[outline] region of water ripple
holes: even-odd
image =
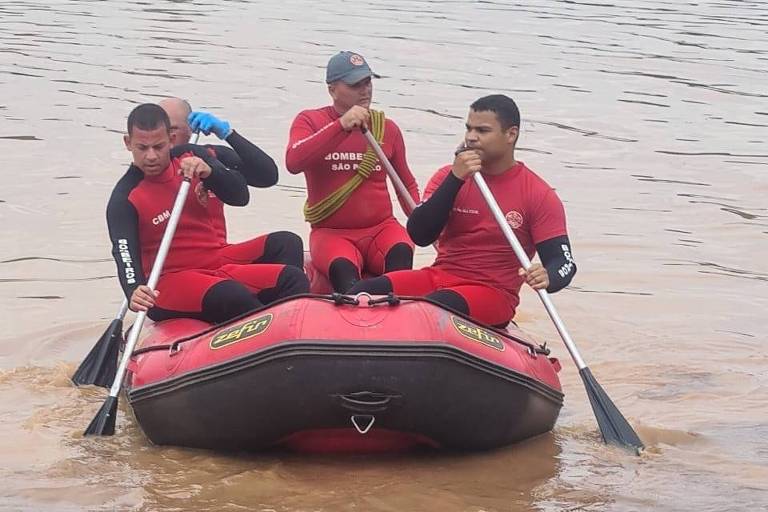
[[[748,158],[768,158],[768,154],[744,154],[725,152],[688,152],[665,150],[655,150],[656,153],[672,155],[683,156],[732,156]]]
[[[43,139],[30,135],[11,135],[7,136],[0,136],[0,139],[15,140],[28,141],[37,140],[35,141],[43,140]]]
[[[4,278],[0,278],[0,283],[29,283],[33,282],[48,283],[59,283],[76,282],[95,281],[107,279],[114,279],[116,275],[106,275],[104,276],[98,276],[79,278]]]
[[[557,122],[550,121],[534,120],[532,118],[531,122],[543,124],[555,127],[561,129],[578,133],[588,137],[593,137],[622,142],[639,142],[635,139],[613,136],[600,134],[598,131],[583,129]]]
[[[672,266],[692,266],[703,267],[697,271],[704,274],[721,275],[731,277],[759,280],[760,281],[768,281],[768,274],[756,271],[724,266],[713,262],[691,261],[669,263],[665,263],[665,265]]]
[[[26,256],[4,260],[0,260],[0,264],[9,263],[14,263],[26,261],[34,261],[38,260],[71,263],[91,263],[112,261],[111,258],[85,258],[81,259],[69,258],[42,257],[38,256]]]

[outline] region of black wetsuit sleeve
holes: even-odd
[[[218,198],[226,204],[234,206],[243,206],[248,204],[249,200],[249,193],[245,179],[240,173],[229,168],[223,163],[211,154],[205,147],[196,145],[187,144],[182,146],[175,147],[172,152],[172,156],[176,157],[188,152],[190,152],[204,160],[211,168],[212,172],[207,178],[201,179],[207,189],[215,193]]]
[[[210,161],[207,162],[213,171],[210,176],[202,180],[206,188],[214,192],[218,198],[226,204],[234,206],[244,206],[248,204],[249,200],[249,193],[245,179],[239,172],[229,169],[216,159],[210,156]]]
[[[216,157],[229,168],[237,171],[244,176],[249,186],[264,188],[275,185],[278,181],[278,169],[274,160],[257,146],[233,130],[226,140],[232,148],[224,146],[210,146],[216,153]]]
[[[146,284],[145,274],[142,267],[141,252],[138,225],[138,213],[128,197],[131,187],[125,179],[120,181],[113,192],[108,204],[106,213],[109,235],[112,247],[112,254],[117,267],[117,275],[126,298],[130,299],[133,292],[139,285]]]
[[[426,246],[436,241],[447,222],[456,197],[464,182],[450,172],[429,199],[415,208],[408,219],[407,230],[412,240],[419,246]]]
[[[572,257],[572,253],[568,236],[563,235],[540,242],[536,246],[536,250],[543,265],[547,271],[550,283],[547,288],[547,292],[554,293],[567,286],[573,278],[577,270],[576,265]]]

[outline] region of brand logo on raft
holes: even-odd
[[[483,344],[500,351],[504,351],[504,345],[499,337],[486,330],[476,326],[458,317],[451,316],[451,321],[458,332],[463,336],[472,340]]]
[[[258,317],[241,324],[221,330],[211,339],[210,348],[214,350],[256,336],[265,332],[271,323],[274,316],[270,313],[265,315]]]

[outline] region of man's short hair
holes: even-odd
[[[505,95],[499,94],[495,94],[480,98],[471,104],[470,108],[476,112],[490,111],[495,113],[503,130],[507,129],[514,126],[519,128],[520,124],[520,115],[519,110],[516,104],[512,99]]]
[[[163,108],[156,104],[146,103],[135,107],[128,116],[127,126],[128,134],[130,135],[134,127],[146,131],[154,130],[163,126],[170,132],[170,120]]]

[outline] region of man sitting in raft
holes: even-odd
[[[229,169],[201,146],[183,145],[171,149],[169,117],[159,105],[143,104],[134,109],[128,117],[127,134],[124,138],[126,148],[132,153],[133,163],[115,186],[107,207],[107,219],[113,255],[117,265],[120,282],[132,311],[148,311],[148,316],[154,320],[182,317],[191,317],[214,323],[219,323],[280,298],[309,291],[309,283],[302,270],[294,266],[278,264],[231,264],[223,254],[225,245],[214,223],[220,209],[219,201],[234,206],[245,206],[250,198],[243,175]],[[188,195],[155,292],[145,285],[154,261],[176,197],[184,177],[190,178],[193,192]]]
[[[386,183],[386,172],[360,130],[363,126],[370,129],[416,203],[419,195],[417,184],[406,162],[406,151],[400,128],[390,119],[385,120],[383,112],[370,110],[373,89],[372,77],[376,76],[360,54],[344,51],[333,56],[327,65],[326,80],[333,105],[299,113],[293,122],[286,154],[286,168],[293,174],[303,172],[306,180],[308,197],[304,210],[306,220],[311,224],[310,253],[314,266],[329,279],[335,291],[345,292],[366,272],[376,275],[392,271],[412,268],[413,245],[404,227],[393,217],[391,201]],[[406,200],[399,196],[402,208],[410,214]]]
[[[219,139],[227,142],[231,147],[220,145],[203,145],[213,156],[227,167],[242,174],[250,187],[265,188],[275,185],[278,180],[278,169],[273,159],[262,150],[232,128],[228,122],[205,112],[193,112],[189,103],[181,98],[167,98],[158,103],[166,111],[171,123],[170,134],[172,147],[188,143],[193,131],[200,131],[206,135],[215,134]],[[224,256],[231,263],[276,263],[296,266],[303,269],[304,256],[303,243],[299,235],[286,231],[277,231],[240,243],[227,245]],[[227,235],[223,204],[216,202],[221,209],[211,213],[223,242],[227,243]]]
[[[437,240],[438,255],[432,266],[417,270],[396,272],[358,282],[349,293],[367,292],[377,294],[419,295],[428,297],[489,325],[504,327],[514,316],[522,283],[554,293],[568,285],[576,272],[566,228],[564,207],[554,190],[522,162],[514,160],[514,152],[519,133],[520,117],[518,108],[512,99],[503,95],[491,95],[477,100],[471,105],[466,124],[464,147],[457,152],[453,163],[438,170],[427,185],[424,202],[413,211],[407,223],[408,232],[418,245],[426,246]],[[527,272],[522,267],[472,178],[475,172],[481,172],[529,258],[537,252],[542,263],[534,263]]]

